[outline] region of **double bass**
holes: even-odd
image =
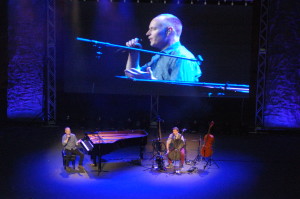
[[[212,156],[213,152],[213,150],[214,136],[210,133],[211,131],[212,126],[213,128],[214,122],[212,121],[211,120],[207,134],[205,135],[203,140],[203,144],[200,150],[200,153],[202,157],[206,158]]]

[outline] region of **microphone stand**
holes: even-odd
[[[121,48],[131,50],[147,53],[156,54],[164,56],[172,57],[176,58],[183,59],[191,61],[202,62],[203,60],[202,56],[200,55],[198,55],[196,59],[189,58],[173,55],[168,54],[166,53],[153,51],[141,49],[140,48],[136,48],[125,46],[113,44],[105,42],[103,42],[95,40],[86,39],[86,38],[77,37],[76,39],[80,41],[86,42],[93,43],[96,45],[101,45],[111,47]],[[199,64],[200,66],[200,63]]]

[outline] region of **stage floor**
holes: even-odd
[[[17,198],[23,199],[28,198],[36,199],[57,198],[140,198],[252,198],[300,198],[300,174],[299,170],[300,162],[300,145],[300,135],[290,134],[273,134],[267,133],[263,134],[247,133],[236,135],[219,135],[215,131],[215,145],[213,158],[216,164],[203,170],[204,162],[195,164],[199,171],[191,173],[187,172],[191,166],[185,165],[181,174],[176,174],[171,170],[160,172],[152,168],[153,160],[151,140],[156,137],[156,129],[149,131],[148,141],[142,165],[136,165],[134,160],[138,159],[139,151],[138,147],[120,148],[104,156],[103,172],[97,175],[97,168],[92,166],[90,158],[87,154],[84,161],[85,172],[77,169],[78,160],[76,164],[76,169],[69,172],[65,171],[62,164],[61,149],[61,137],[63,133],[64,127],[53,127],[27,126],[0,127],[1,159],[1,179],[0,198],[6,199]],[[192,160],[198,155],[198,141],[200,133],[186,133],[187,145],[187,160]],[[90,132],[94,129],[71,129],[80,139],[84,132]],[[162,135],[166,139],[167,133]]]

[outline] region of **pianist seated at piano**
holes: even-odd
[[[142,66],[139,65],[140,59],[140,54],[138,51],[130,50],[128,57],[125,71],[125,75],[130,78],[154,80],[183,81],[198,82],[201,75],[200,61],[196,61],[159,55],[157,54],[152,57],[151,61]],[[177,17],[171,14],[160,14],[151,21],[147,35],[151,46],[160,50],[160,52],[176,56],[192,59],[196,59],[193,54],[180,43],[180,38],[182,31],[182,23]],[[137,48],[142,48],[138,38],[134,38],[127,42],[125,46]]]
[[[68,171],[70,169],[69,164],[71,156],[72,155],[78,155],[80,158],[78,168],[80,169],[84,169],[83,165],[84,155],[77,147],[79,144],[81,140],[77,140],[77,138],[75,134],[71,133],[71,131],[70,127],[65,127],[65,133],[62,137],[62,145],[63,145],[66,156],[66,167]]]

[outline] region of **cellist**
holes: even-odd
[[[172,160],[170,157],[171,153],[179,151],[180,153],[180,168],[183,168],[183,166],[185,158],[185,151],[184,146],[185,140],[182,134],[179,133],[179,131],[178,127],[173,127],[172,131],[173,131],[169,136],[167,140],[166,145],[168,161],[168,166],[165,168],[173,168]]]

